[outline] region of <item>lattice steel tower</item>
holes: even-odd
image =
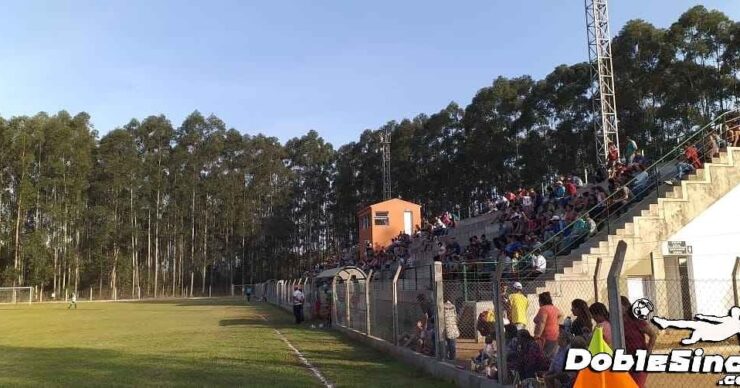
[[[585,0],[587,32],[589,52],[589,60],[592,67],[591,71],[594,119],[594,125],[596,144],[597,160],[601,166],[605,166],[608,159],[608,146],[610,142],[614,143],[619,153],[618,121],[617,117],[614,84],[608,11],[608,0]]]
[[[382,169],[383,191],[383,199],[387,200],[392,197],[391,174],[390,166],[391,158],[391,151],[390,147],[391,143],[391,129],[387,127],[380,132],[380,141],[382,149]]]

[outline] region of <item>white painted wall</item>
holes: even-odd
[[[688,245],[693,246],[692,265],[693,276],[695,280],[694,287],[696,298],[696,308],[698,313],[725,315],[732,304],[733,298],[731,286],[731,277],[736,257],[740,257],[740,184],[678,232],[668,239],[672,241],[686,241]],[[664,253],[666,243],[663,243]]]

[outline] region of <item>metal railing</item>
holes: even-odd
[[[720,143],[724,143],[724,136],[726,131],[725,120],[739,113],[735,111],[727,111],[688,136],[669,152],[646,168],[639,174],[614,188],[614,192],[594,206],[578,215],[576,219],[549,237],[537,247],[531,250],[528,255],[545,255],[556,271],[563,269],[556,257],[566,255],[590,238],[600,234],[605,238],[624,226],[627,220],[636,215],[629,212],[636,207],[642,209],[636,205],[653,203],[667,192],[660,187],[672,186],[671,181],[677,181],[686,177],[697,169],[691,162],[707,163],[712,161],[715,145],[712,139],[715,134]],[[582,222],[588,216],[595,221],[597,231],[593,233],[573,234],[577,224]],[[686,149],[694,146],[698,160],[687,160]],[[623,187],[627,186],[631,195],[625,199]],[[715,144],[720,149],[724,144]],[[736,116],[731,120],[739,120]]]

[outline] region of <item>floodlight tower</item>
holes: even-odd
[[[608,7],[608,0],[585,0],[586,19],[589,57],[591,67],[594,124],[597,158],[598,163],[602,166],[607,165],[608,155],[608,146],[610,142],[614,144],[619,152],[618,120],[617,118],[611,48],[611,38],[609,26]]]
[[[382,169],[383,191],[383,199],[387,200],[392,197],[390,164],[391,158],[391,151],[390,147],[391,143],[391,129],[387,127],[380,132],[380,141],[382,149]]]

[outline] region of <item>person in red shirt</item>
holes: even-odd
[[[571,196],[574,197],[577,195],[577,187],[570,177],[565,185],[566,192]]]
[[[621,296],[621,300],[623,316],[623,320],[626,354],[635,355],[637,350],[646,350],[649,354],[654,346],[657,338],[655,329],[645,321],[637,319],[632,312],[631,304],[627,297]],[[647,376],[646,372],[636,372],[632,371],[630,374],[640,388],[645,387]]]
[[[702,163],[699,158],[699,154],[697,149],[694,145],[690,145],[685,149],[684,154],[685,156],[695,169],[699,169],[702,168]]]
[[[612,166],[618,161],[619,157],[619,151],[617,147],[613,142],[609,142],[608,147],[608,166],[610,167]]]
[[[534,337],[543,347],[543,352],[548,359],[551,359],[557,350],[558,346],[559,328],[559,323],[563,316],[562,312],[558,308],[553,305],[550,292],[544,292],[539,295],[540,308],[534,319],[535,326],[534,331]]]

